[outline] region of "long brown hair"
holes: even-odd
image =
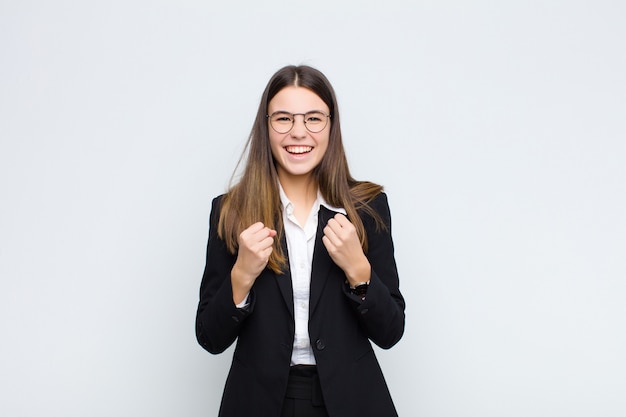
[[[358,233],[363,249],[367,252],[367,236],[358,211],[364,211],[373,217],[378,225],[382,226],[379,216],[367,204],[382,191],[382,186],[370,182],[358,181],[351,176],[342,142],[339,113],[335,93],[329,81],[320,71],[308,66],[286,66],[275,73],[268,83],[263,93],[254,124],[238,166],[244,164],[244,169],[237,183],[231,186],[223,201],[218,228],[218,234],[226,243],[228,249],[232,254],[236,253],[239,234],[252,224],[260,221],[266,226],[277,231],[272,253],[267,266],[278,274],[287,269],[287,260],[280,243],[283,235],[282,207],[280,201],[278,176],[270,146],[267,115],[269,102],[279,91],[288,86],[296,86],[308,88],[321,98],[328,107],[331,115],[329,141],[328,147],[321,161],[313,172],[321,194],[328,203],[336,207],[343,207]]]

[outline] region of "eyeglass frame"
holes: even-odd
[[[320,110],[312,110],[305,113],[293,113],[281,110],[277,110],[271,114],[266,114],[266,118],[268,119],[270,126],[276,133],[283,134],[289,133],[294,128],[295,124],[295,116],[299,115],[303,115],[303,122],[306,129],[311,133],[318,133],[324,130],[328,126],[328,122],[331,117],[331,115],[324,112]],[[272,116],[278,113],[283,113],[292,116],[292,125],[287,131],[283,132],[278,131],[272,124]],[[326,117],[326,122],[320,130],[316,131],[312,131],[307,125],[306,119],[306,115],[312,113],[320,113]]]

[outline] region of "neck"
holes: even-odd
[[[304,176],[278,176],[282,187],[289,200],[297,207],[306,208],[310,209],[313,203],[317,198],[318,185],[312,175]]]

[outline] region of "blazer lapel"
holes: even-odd
[[[324,234],[323,230],[328,222],[336,213],[321,205],[318,217],[318,224],[312,262],[310,290],[309,312],[309,316],[312,315],[318,303],[329,275],[328,271],[334,264],[327,251],[322,241]]]
[[[284,274],[274,275],[278,286],[283,297],[289,312],[290,312],[292,319],[294,316],[293,293],[291,275],[290,271],[289,264],[287,270]],[[287,247],[285,234],[283,233],[281,240],[281,244],[283,251],[287,256],[288,260],[288,251]]]

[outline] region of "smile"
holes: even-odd
[[[300,145],[296,146],[287,146],[284,148],[288,153],[293,154],[303,154],[311,152],[314,148],[311,146],[303,146]]]

